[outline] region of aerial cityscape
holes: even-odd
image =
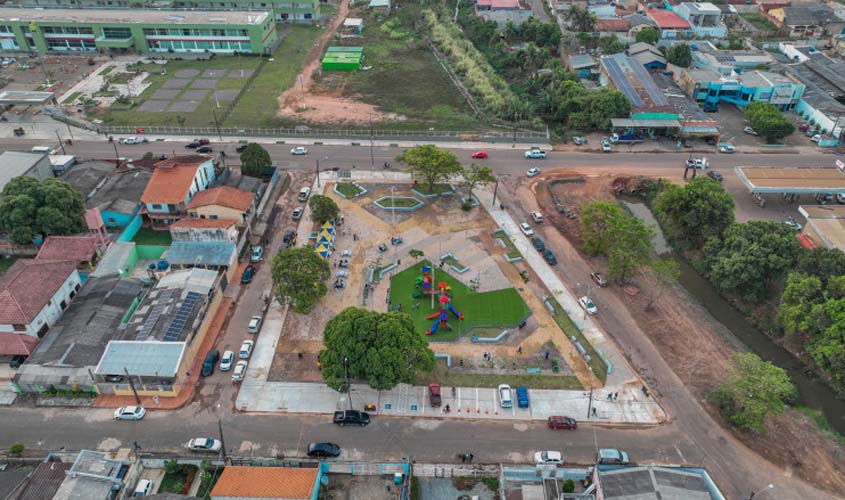
[[[0,6],[0,500],[246,500],[824,500],[845,498],[845,2],[810,0],[633,1],[629,0],[266,0],[198,1],[8,0]]]

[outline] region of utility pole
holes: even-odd
[[[351,398],[351,387],[349,382],[348,373],[348,358],[344,357],[344,370],[345,382],[347,393],[347,397],[349,404],[349,409],[352,410],[353,408]]]
[[[222,135],[220,126],[219,122],[217,118],[216,111],[213,107],[212,111],[218,135],[219,140],[222,142]]]
[[[317,186],[319,189],[320,185],[320,174],[319,163],[319,159],[317,159],[316,162],[316,172]]]
[[[62,154],[65,155],[66,153],[63,142],[57,129],[55,131],[59,144],[60,147],[62,151]]]
[[[593,392],[593,388],[591,386],[590,390],[588,407],[587,418],[588,419],[589,419],[592,409]]]
[[[133,381],[126,367],[124,367],[124,371],[128,379],[130,386],[136,401],[136,404],[140,406],[141,405],[141,401],[138,394]]]
[[[374,168],[374,135],[372,115],[370,112],[369,116],[370,128],[370,142],[371,164],[371,168],[375,169]]]
[[[221,419],[218,418],[218,424],[219,438],[221,442],[221,453],[224,464],[225,464],[227,459],[226,450],[223,432]]]
[[[112,142],[115,153],[116,164],[117,162],[118,166],[120,162],[120,158],[117,147],[117,143],[116,142]]]
[[[499,179],[497,177],[496,182],[494,188],[494,194],[493,201],[492,203],[494,209],[495,207],[498,188]]]

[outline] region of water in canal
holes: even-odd
[[[834,428],[845,435],[845,401],[836,398],[834,390],[816,377],[792,355],[756,328],[733,306],[721,297],[713,285],[699,274],[683,259],[678,259],[681,271],[679,281],[681,285],[741,342],[760,357],[786,370],[789,374],[800,393],[801,403],[805,406],[821,411]],[[647,206],[638,199],[627,198],[620,200],[637,217],[642,219],[646,224],[654,226],[658,233],[655,242],[656,249],[669,249],[656,221]]]

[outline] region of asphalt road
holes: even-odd
[[[562,450],[570,463],[590,464],[598,447],[624,448],[639,463],[679,463],[703,465],[713,474],[727,498],[737,499],[772,482],[778,493],[771,498],[835,498],[787,475],[734,441],[700,407],[645,337],[621,328],[625,334],[616,339],[631,355],[634,365],[648,368],[648,377],[659,387],[672,420],[663,426],[646,429],[609,428],[583,425],[576,431],[551,431],[542,423],[512,423],[452,421],[444,419],[376,418],[367,428],[340,428],[333,425],[329,416],[261,415],[233,413],[229,398],[211,389],[185,408],[175,412],[150,412],[142,422],[114,422],[110,410],[45,409],[22,406],[1,409],[0,449],[20,440],[29,449],[93,449],[112,450],[138,443],[143,450],[186,453],[182,445],[191,437],[217,435],[218,418],[223,422],[225,442],[230,453],[242,456],[301,456],[304,446],[313,441],[332,441],[344,448],[342,458],[366,460],[402,459],[410,454],[414,460],[428,462],[455,461],[458,453],[473,452],[477,462],[529,463],[533,452],[545,449]],[[609,154],[552,152],[548,161],[525,161],[520,150],[490,150],[491,159],[483,161],[499,174],[522,175],[530,166],[611,169],[632,173],[677,170],[689,154],[617,153]],[[313,169],[318,158],[321,167],[370,168],[370,147],[309,146],[309,156],[292,157],[289,144],[267,146],[275,161],[285,169]],[[832,155],[736,155],[710,155],[712,167],[725,171],[736,165],[831,165]],[[139,157],[146,151],[169,154],[186,152],[181,142],[155,142],[143,146],[118,146],[119,156]],[[114,146],[105,141],[76,143],[66,151],[81,158],[114,158]],[[399,148],[375,147],[372,152],[377,166],[388,160],[393,164]],[[44,141],[0,140],[0,149],[25,150]],[[471,150],[455,149],[461,160],[470,161]],[[224,147],[229,158],[236,160],[233,143]]]

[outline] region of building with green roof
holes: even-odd
[[[333,46],[328,48],[322,60],[322,70],[356,71],[360,69],[364,59],[363,51],[363,47],[341,47]]]

